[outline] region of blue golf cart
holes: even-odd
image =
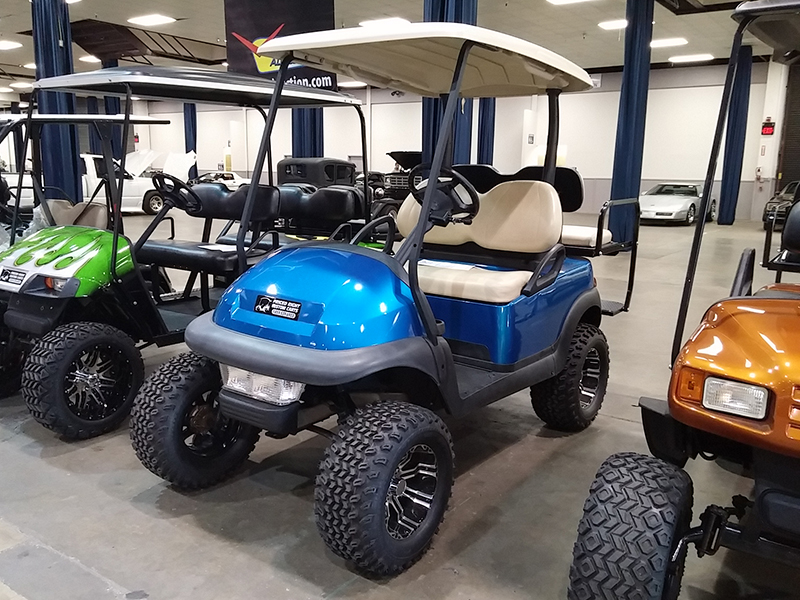
[[[417,166],[408,178],[417,184],[398,212],[396,227],[405,239],[394,255],[357,245],[387,218],[368,222],[349,244],[315,241],[289,245],[272,253],[229,286],[213,313],[197,318],[185,332],[190,351],[163,365],[143,386],[134,404],[131,434],[134,447],[144,466],[180,488],[208,487],[230,476],[247,458],[261,433],[282,438],[307,429],[331,438],[316,481],[315,512],[319,532],[331,550],[371,575],[393,575],[406,569],[426,552],[447,508],[454,477],[452,436],[437,412],[458,417],[529,387],[535,413],[552,428],[576,432],[589,426],[601,408],[609,374],[609,348],[600,327],[603,308],[588,256],[636,249],[634,242],[615,242],[601,225],[571,232],[571,245],[563,244],[562,213],[580,206],[584,189],[577,171],[556,167],[559,93],[590,89],[591,78],[573,63],[532,43],[478,27],[448,23],[416,23],[387,30],[370,28],[343,29],[278,38],[262,45],[259,53],[281,60],[274,99],[278,98],[290,63],[299,62],[382,86],[427,96],[446,96],[440,135],[431,164]],[[454,117],[463,97],[533,95],[547,92],[550,100],[550,125],[545,164],[507,177],[486,165],[453,166],[448,162]],[[340,420],[336,434],[318,425],[334,415]]]

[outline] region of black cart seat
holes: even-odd
[[[234,236],[234,245],[227,245],[210,243],[207,238],[211,220],[240,220],[250,185],[243,186],[232,193],[221,183],[196,184],[192,189],[201,201],[201,207],[185,211],[191,216],[206,219],[206,230],[203,241],[163,240],[147,240],[137,253],[137,261],[143,264],[153,264],[163,267],[219,275],[231,274],[237,271],[237,256]],[[278,189],[272,186],[260,186],[250,221],[260,226],[256,230],[265,230],[271,227],[279,211],[280,197]]]

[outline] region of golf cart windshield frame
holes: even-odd
[[[800,0],[753,0],[743,3],[734,10],[733,17],[739,23],[732,44],[714,137],[698,213],[706,216],[725,127],[729,114],[733,84],[745,31],[761,19],[780,20],[774,18],[786,15],[800,21]],[[686,322],[702,241],[705,224],[705,219],[699,218],[696,223],[673,341],[671,355],[671,366],[682,349]],[[764,26],[764,29],[754,28],[750,31],[764,42],[776,46],[781,45],[782,59],[792,61],[800,55],[800,41],[793,38],[789,40],[780,38],[780,32],[786,32],[787,28],[772,29]]]
[[[245,271],[247,263],[245,241],[256,197],[260,178],[266,162],[268,169],[268,184],[273,185],[271,138],[278,108],[290,107],[354,106],[358,112],[362,130],[362,150],[365,170],[367,165],[366,146],[366,124],[358,99],[334,92],[294,86],[285,89],[285,69],[279,70],[278,79],[274,83],[260,78],[234,73],[210,71],[205,69],[149,67],[131,70],[126,68],[105,69],[93,72],[42,79],[34,84],[34,94],[40,91],[56,91],[77,93],[114,95],[125,98],[122,140],[122,147],[127,148],[132,120],[132,98],[165,99],[239,106],[256,109],[264,118],[266,123],[253,170],[254,180],[250,186],[240,222],[236,246],[240,273]],[[126,158],[123,153],[120,163],[119,178],[109,177],[109,190],[114,199],[113,244],[111,259],[111,272],[116,282],[116,257],[120,232],[122,191]],[[109,137],[108,148],[103,142],[103,154],[108,174],[114,172],[110,165],[113,159]],[[33,101],[28,107],[28,116],[32,114]],[[263,106],[270,106],[266,114]],[[365,181],[365,195],[368,187]]]

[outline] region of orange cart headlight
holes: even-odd
[[[733,381],[708,376],[705,383],[702,404],[708,409],[754,419],[762,419],[766,416],[768,396],[768,390],[764,387]]]

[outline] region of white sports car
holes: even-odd
[[[639,199],[642,220],[657,220],[681,222],[691,225],[695,222],[700,206],[703,188],[703,184],[675,183],[660,183],[641,195]],[[706,217],[706,221],[712,221],[716,219],[717,204],[716,199],[711,198]]]
[[[203,174],[196,179],[189,181],[190,185],[201,183],[223,183],[229,190],[234,191],[243,185],[250,184],[252,180],[244,178],[233,172],[221,171],[216,171]]]

